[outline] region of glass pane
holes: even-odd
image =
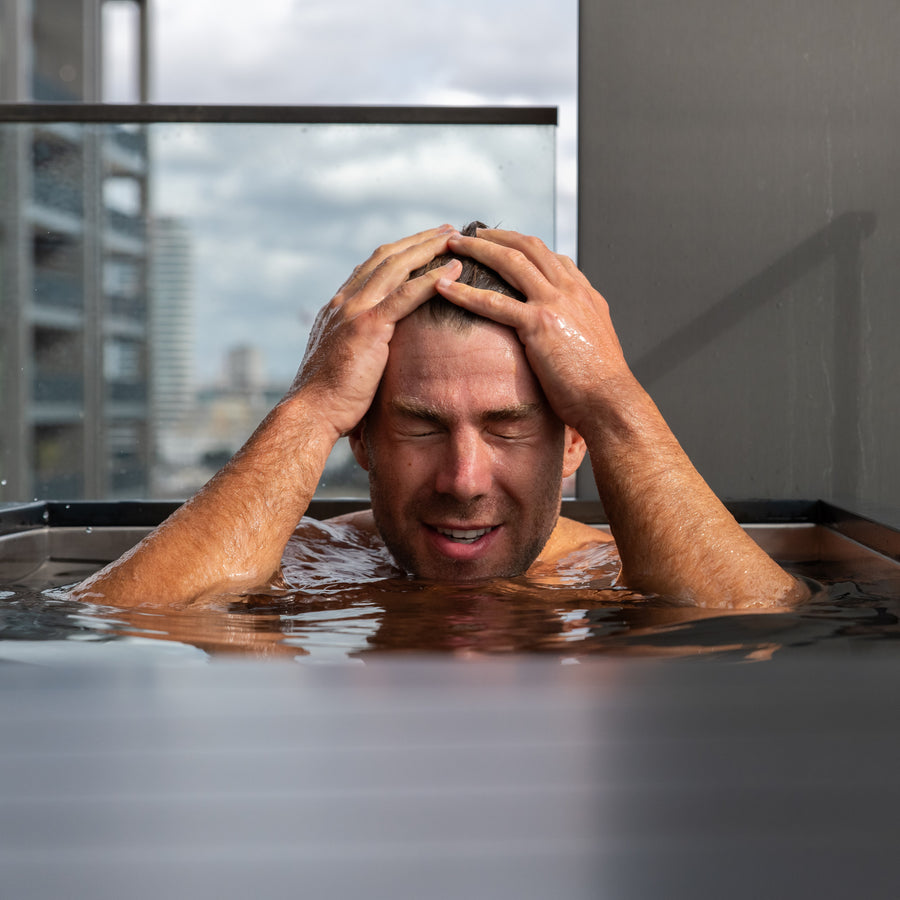
[[[554,245],[555,128],[535,125],[425,125],[219,124],[85,125],[61,124],[0,126],[1,190],[5,196],[0,264],[2,416],[5,423],[0,455],[0,501],[45,498],[185,497],[202,484],[240,446],[294,378],[315,313],[377,245],[445,221],[461,226],[474,218],[536,234]],[[320,496],[361,496],[368,490],[363,475],[339,444],[325,472]]]

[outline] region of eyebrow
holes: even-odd
[[[453,418],[443,409],[415,401],[401,398],[395,398],[389,401],[390,409],[399,415],[444,425]],[[484,411],[481,417],[484,422],[500,422],[521,421],[539,414],[543,408],[540,403],[519,403]]]

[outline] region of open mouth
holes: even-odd
[[[473,543],[496,528],[496,526],[489,526],[489,527],[474,529],[451,529],[435,527],[435,530],[440,534],[456,543],[469,544]]]

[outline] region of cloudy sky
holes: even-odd
[[[560,126],[556,133],[420,129],[416,131],[261,127],[157,130],[153,145],[159,169],[154,181],[157,210],[187,219],[194,235],[198,376],[206,382],[216,375],[223,351],[233,343],[250,342],[266,347],[270,376],[283,382],[297,367],[311,318],[356,264],[378,244],[442,220],[461,224],[476,216],[537,233],[569,255],[575,251],[575,139],[577,52],[577,0],[483,0],[455,16],[446,0],[287,0],[152,0],[152,101],[160,103],[238,104],[511,105],[559,106]],[[108,99],[130,99],[128,79],[113,53],[108,63]],[[112,10],[113,26],[127,33],[126,14]],[[112,43],[127,48],[126,37]],[[556,185],[548,176],[556,165]]]

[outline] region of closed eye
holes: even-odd
[[[519,424],[507,428],[499,427],[491,427],[487,432],[494,437],[504,441],[510,441],[523,440],[530,437],[534,434],[536,429]]]
[[[412,437],[429,437],[446,429],[445,417],[438,411],[425,406],[402,401],[395,398],[391,403],[393,420],[398,431],[405,436]]]
[[[395,427],[398,433],[404,437],[419,438],[430,437],[445,432],[446,428],[440,424],[420,417],[412,416],[401,416],[395,423]]]
[[[504,409],[490,412],[485,415],[485,428],[490,434],[505,440],[521,440],[529,437],[540,429],[541,417],[541,408],[536,404],[524,404]]]
[[[528,439],[540,431],[545,410],[538,404],[516,404],[507,407],[486,411],[482,417],[482,427],[485,434],[504,441],[514,441]],[[441,410],[424,405],[395,398],[391,401],[393,425],[401,436],[412,438],[424,438],[444,434],[453,427],[451,418]]]

